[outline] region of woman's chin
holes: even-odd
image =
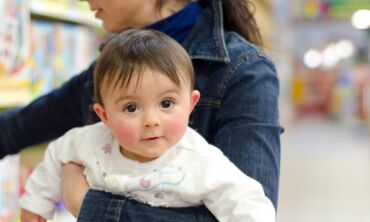
[[[115,32],[120,32],[125,30],[129,28],[122,27],[118,27],[114,25],[107,23],[103,21],[103,28],[108,32],[114,33]]]

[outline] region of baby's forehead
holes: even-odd
[[[139,70],[129,74],[130,75],[121,74],[119,75],[123,75],[122,78],[118,76],[113,82],[117,82],[120,85],[125,86],[129,86],[142,84],[143,81],[149,79],[154,82],[159,81],[159,82],[168,80],[179,87],[180,88],[184,86],[185,85],[191,84],[191,79],[190,74],[186,73],[185,71],[179,70],[177,71],[175,75],[174,74],[170,74],[163,71],[152,69],[142,69],[140,70]]]
[[[128,76],[116,75],[116,78],[104,81],[103,86],[106,90],[113,90],[113,91],[117,90],[121,91],[122,90],[133,92],[137,92],[139,90],[150,90],[156,87],[160,87],[164,88],[173,89],[177,88],[178,89],[187,88],[191,89],[192,87],[191,79],[190,75],[183,72],[179,72],[176,76],[177,78],[171,76],[164,72],[153,70],[146,69],[133,73]]]

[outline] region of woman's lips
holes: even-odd
[[[102,12],[102,10],[100,9],[96,9],[92,10],[95,11],[95,18],[100,18],[100,16]]]

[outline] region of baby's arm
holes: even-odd
[[[273,205],[269,199],[265,195],[262,186],[255,180],[247,176],[243,173],[225,157],[212,163],[208,163],[206,167],[205,178],[205,188],[207,191],[203,200],[206,206],[215,216],[219,221],[238,222],[275,222],[275,210]]]
[[[22,209],[21,212],[21,221],[24,222],[46,222],[46,219],[38,215],[24,209]]]
[[[49,145],[45,152],[44,159],[33,171],[26,183],[26,192],[20,201],[22,208],[46,219],[52,219],[55,209],[55,203],[61,199],[61,173],[62,161],[73,161],[73,144],[71,141],[71,136],[67,133],[66,135],[51,143]]]

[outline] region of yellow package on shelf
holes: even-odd
[[[101,21],[95,18],[94,17],[94,12],[90,11],[88,6],[86,2],[80,2],[76,1],[76,3],[72,4],[68,1],[54,0],[32,0],[30,4],[30,9],[32,14],[37,15],[44,16],[69,22],[73,22],[79,24],[95,27],[101,27]]]
[[[32,99],[32,94],[31,90],[30,83],[28,80],[24,79],[0,78],[0,107],[5,108],[15,107],[29,103]]]

